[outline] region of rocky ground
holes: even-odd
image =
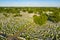
[[[38,15],[33,13],[31,13],[30,14],[26,12],[20,12],[21,15],[23,15],[20,17],[18,16],[18,17],[13,17],[13,14],[10,13],[8,17],[5,17],[2,12],[2,14],[0,14],[0,32],[2,32],[2,34],[0,33],[2,35],[2,34],[6,34],[7,35],[7,37],[5,37],[7,40],[55,40],[55,36],[57,40],[60,40],[60,38],[57,38],[60,37],[60,31],[59,30],[60,30],[60,22],[59,23],[53,23],[53,22],[49,21],[46,22],[46,24],[43,24],[43,26],[40,26],[40,25],[34,23],[34,21],[33,21],[33,15]],[[9,34],[11,34],[9,35]],[[58,37],[57,36],[58,36]]]

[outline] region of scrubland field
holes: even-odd
[[[60,40],[60,8],[56,7],[0,7],[0,40]]]

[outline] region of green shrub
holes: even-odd
[[[21,10],[24,12],[26,12],[26,10]]]
[[[55,23],[58,23],[60,20],[60,16],[58,12],[56,12],[54,13],[49,15],[49,20]]]
[[[23,16],[21,14],[17,13],[13,16],[15,17],[20,16]]]
[[[2,14],[6,17],[10,16],[8,15],[10,14],[4,13]]]
[[[47,18],[48,17],[44,14],[42,14],[39,16],[34,15],[33,18],[33,19],[36,24],[43,25],[45,22],[46,24]]]
[[[28,10],[28,13],[33,13],[33,10]]]

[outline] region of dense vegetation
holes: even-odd
[[[35,23],[41,25],[45,24],[48,18],[47,17],[45,14],[42,14],[39,16],[34,15],[33,18]]]
[[[54,12],[54,13],[49,15],[49,20],[56,23],[60,21],[60,13],[58,12]]]
[[[0,40],[60,40],[60,8],[54,7],[0,7]],[[32,18],[31,15],[31,14],[33,14]],[[21,11],[22,11],[22,12],[21,13]],[[26,14],[26,15],[25,16],[25,14]]]

